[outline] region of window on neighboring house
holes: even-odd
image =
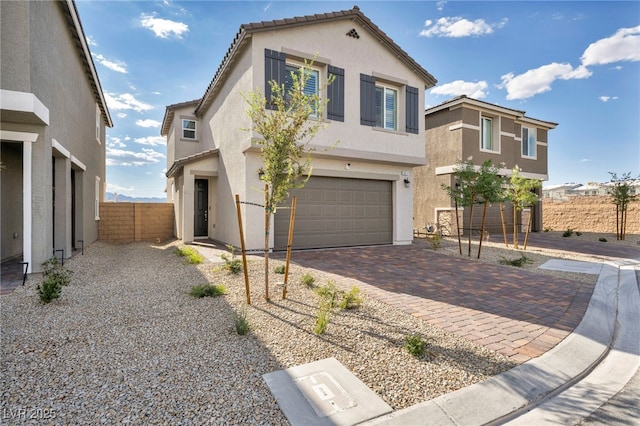
[[[522,157],[536,157],[536,136],[535,129],[532,128],[522,127]]]
[[[182,138],[184,139],[188,139],[195,140],[196,138],[196,121],[194,120],[186,119],[182,119]]]
[[[101,143],[101,112],[100,108],[98,104],[96,104],[96,139],[98,143]]]
[[[500,146],[498,138],[498,126],[499,122],[497,118],[487,117],[480,117],[480,150],[483,151],[500,152]]]
[[[95,220],[100,220],[99,208],[100,200],[100,177],[96,175],[95,182],[95,204],[94,209],[95,207]]]

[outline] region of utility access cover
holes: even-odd
[[[392,408],[333,357],[263,375],[263,378],[273,394],[285,416],[292,426],[305,425],[353,425],[392,412]]]

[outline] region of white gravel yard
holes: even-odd
[[[23,424],[30,416],[56,424],[288,424],[261,377],[265,373],[333,356],[396,410],[401,409],[482,380],[514,366],[505,357],[440,330],[394,308],[367,297],[360,309],[336,312],[324,335],[313,334],[319,297],[299,281],[304,272],[311,272],[320,286],[329,279],[320,272],[293,266],[288,299],[281,301],[276,285],[272,285],[272,303],[266,303],[263,299],[262,259],[251,261],[252,306],[246,307],[243,274],[231,275],[209,261],[199,265],[186,265],[174,252],[178,242],[161,245],[142,243],[119,245],[96,242],[64,264],[74,273],[70,286],[64,287],[60,298],[47,305],[41,304],[35,291],[40,277],[30,276],[27,285],[0,299],[2,324],[1,347],[0,407],[3,424]],[[187,294],[192,286],[205,283],[226,285],[229,294],[220,297],[197,299]],[[417,359],[402,348],[406,336],[417,333],[427,341],[427,354]],[[245,307],[252,330],[242,337],[235,332],[232,312]],[[271,284],[282,280],[282,275],[271,274]],[[271,260],[270,269],[283,262]]]

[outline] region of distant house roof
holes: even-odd
[[[108,127],[113,127],[113,124],[97,73],[90,52],[74,0],[65,0],[58,2],[60,6],[75,44],[75,46],[86,73],[89,82],[92,88],[95,98],[103,114]]]
[[[200,99],[193,100],[174,104],[166,106],[165,112],[161,128],[161,136],[167,136],[168,132],[174,117],[175,110],[191,106],[195,107],[200,101]]]
[[[446,101],[438,105],[425,109],[425,116],[436,112],[465,104],[476,107],[477,108],[486,109],[504,114],[513,116],[521,121],[522,121],[534,124],[550,129],[554,129],[558,124],[553,122],[536,119],[526,116],[526,111],[508,108],[471,98],[465,95],[461,95]]]
[[[197,115],[210,104],[220,85],[229,71],[243,45],[256,33],[326,22],[342,20],[351,20],[358,23],[367,29],[386,47],[395,53],[397,57],[422,78],[427,83],[427,87],[431,87],[438,83],[436,79],[413,59],[377,26],[361,12],[358,6],[354,6],[352,9],[348,10],[268,21],[245,24],[241,25],[239,30],[227,51],[223,60],[195,110]]]

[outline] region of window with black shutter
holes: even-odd
[[[419,93],[417,88],[408,86],[406,88],[406,132],[408,133],[419,134]]]
[[[361,125],[374,126],[376,125],[376,109],[375,102],[376,98],[375,77],[364,74],[360,74],[360,103]]]
[[[286,73],[286,57],[285,53],[269,49],[265,49],[265,98],[267,102],[266,108],[271,109],[276,109],[276,105],[271,102],[272,94],[270,81],[274,81],[279,85],[284,84]]]
[[[334,76],[334,81],[328,87],[327,91],[328,95],[327,118],[331,120],[340,121],[344,122],[344,103],[345,99],[344,86],[344,69],[329,65],[328,68],[328,74]]]

